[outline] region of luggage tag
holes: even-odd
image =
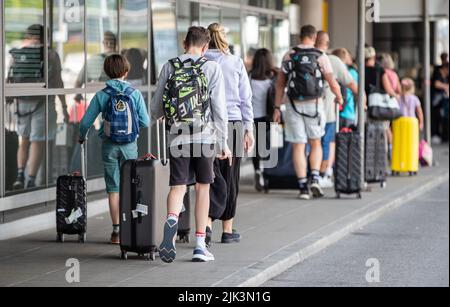
[[[79,218],[83,216],[83,212],[82,212],[81,208],[76,209],[78,210],[73,209],[71,214],[70,215],[70,216],[65,219],[66,223],[66,224],[70,225],[73,224],[78,221]]]
[[[271,123],[270,128],[270,144],[271,148],[277,148],[275,149],[283,148],[284,146],[284,135],[283,126],[277,123]]]
[[[141,214],[141,216],[148,216],[148,206],[141,204],[137,204],[136,209],[137,210],[133,210],[132,213],[133,218],[135,219],[139,217],[139,214]]]

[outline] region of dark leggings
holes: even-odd
[[[234,218],[236,214],[237,204],[237,200],[239,192],[239,184],[240,174],[241,158],[233,158],[233,165],[230,167],[228,160],[219,161],[217,158],[214,164],[215,181],[211,186],[211,194],[210,211],[209,215],[214,220],[219,220],[226,221]]]
[[[229,160],[220,160],[216,159],[214,163],[214,169],[215,179],[210,189],[210,209],[209,216],[214,220],[219,220],[226,221],[234,218],[236,214],[237,202],[239,191],[240,170],[243,144],[242,145],[243,136],[233,129],[229,134],[233,150],[233,162],[231,167],[229,164]]]

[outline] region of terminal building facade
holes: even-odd
[[[330,32],[333,47],[346,47],[352,52],[356,52],[357,38],[358,0],[155,0],[2,0],[0,4],[0,144],[0,239],[2,239],[2,226],[53,211],[56,194],[55,188],[57,177],[80,169],[80,148],[77,142],[77,127],[93,95],[104,87],[105,77],[102,68],[104,58],[110,53],[121,53],[129,59],[132,67],[128,80],[143,93],[149,104],[162,64],[182,52],[182,42],[188,27],[192,25],[206,26],[214,22],[223,23],[227,30],[232,52],[241,56],[248,66],[255,50],[264,47],[273,50],[277,63],[296,41],[301,24],[311,23]],[[387,51],[396,52],[404,66],[421,61],[423,40],[422,23],[422,0],[394,1],[408,3],[406,11],[388,1],[381,0],[380,23],[367,25],[367,42]],[[100,124],[100,117],[90,131],[86,152],[88,187],[91,199],[104,196],[103,168],[101,158],[101,141],[97,135]],[[430,0],[431,6],[433,56],[444,50],[448,50],[448,0]],[[139,140],[140,155],[152,149],[151,132],[143,130]],[[25,177],[35,177],[35,182],[17,181],[18,169],[25,167]],[[447,11],[438,10],[445,4]]]

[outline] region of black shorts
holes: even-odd
[[[202,184],[212,184],[214,181],[214,175],[213,166],[215,158],[215,155],[206,155],[208,156],[200,155],[193,155],[192,146],[189,150],[190,154],[183,154],[180,158],[180,154],[174,155],[173,152],[173,148],[170,149],[170,186],[182,186],[186,185],[189,186],[197,183]],[[214,151],[214,145],[202,145],[208,147],[209,151]]]

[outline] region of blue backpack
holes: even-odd
[[[109,138],[113,143],[124,144],[135,142],[137,140],[139,133],[139,122],[137,113],[131,96],[135,90],[129,86],[124,92],[120,92],[109,86],[102,91],[111,96],[104,115],[104,135]]]

